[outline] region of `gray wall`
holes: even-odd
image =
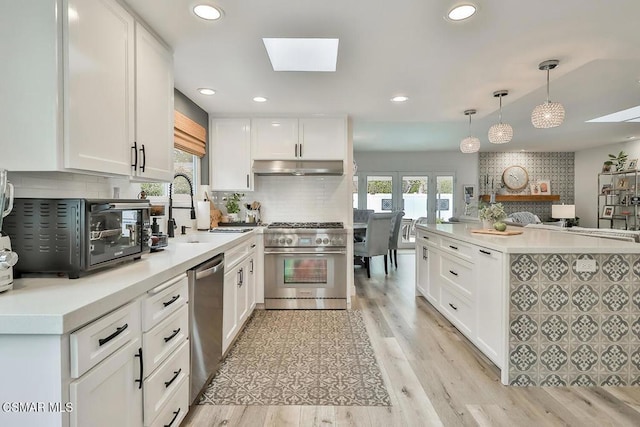
[[[174,109],[185,115],[205,128],[206,132],[207,150],[207,154],[202,158],[201,165],[201,178],[200,183],[204,185],[209,184],[209,126],[208,113],[188,98],[178,90],[174,88]]]

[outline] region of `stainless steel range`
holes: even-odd
[[[270,224],[265,231],[264,237],[265,257],[265,309],[345,309],[347,305],[347,247],[346,249],[347,235],[342,222],[286,223],[279,222]]]

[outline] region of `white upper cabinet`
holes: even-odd
[[[142,179],[153,179],[171,181],[173,174],[173,119],[174,115],[173,88],[173,59],[171,53],[148,31],[141,24],[136,23],[136,135],[133,149],[137,149],[137,159],[134,153],[135,176]]]
[[[210,119],[210,184],[213,190],[220,191],[249,191],[253,189],[253,175],[251,171],[251,141],[250,132],[251,126],[250,119]]]
[[[296,159],[298,156],[297,152],[298,148],[298,119],[286,118],[265,119],[259,118],[251,120],[251,149],[253,159],[270,160]]]
[[[137,38],[134,17],[116,0],[26,0],[18,2],[9,2],[0,15],[0,26],[13,37],[0,40],[2,52],[13,59],[0,68],[4,102],[0,106],[0,116],[6,130],[3,138],[12,142],[0,159],[0,167],[15,171],[80,171],[100,174],[134,176],[157,180],[170,178],[172,168],[168,161],[171,155],[173,99],[172,59],[169,52],[139,26]],[[145,173],[134,167],[134,143],[137,143],[138,167],[146,158]],[[136,128],[136,112],[140,123]],[[136,37],[139,44],[136,56]]]
[[[343,160],[346,156],[346,118],[274,118],[270,119],[252,119],[251,141],[252,157],[257,160]]]
[[[64,149],[64,164],[66,168],[118,174],[129,174],[131,169],[129,145],[134,139],[134,26],[134,21],[131,15],[113,0],[69,0],[67,8],[63,9],[63,35],[66,29],[67,43],[63,43],[63,56],[66,60],[64,81],[66,88],[64,99],[66,131]]]
[[[314,160],[342,160],[346,158],[346,120],[343,118],[305,118],[299,120],[299,154],[301,159]]]

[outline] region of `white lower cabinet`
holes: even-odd
[[[255,247],[256,241],[254,237],[225,253],[225,265],[223,307],[223,335],[222,352],[225,353],[242,328],[243,324],[249,318],[255,307],[255,290],[256,276]]]
[[[148,296],[143,301],[143,319],[151,323],[144,323],[149,329],[143,333],[144,381],[144,425],[178,425],[188,409],[189,397],[190,358],[187,278],[183,274],[156,287],[148,292]],[[186,401],[186,409],[181,406]],[[176,411],[175,419],[171,414]],[[173,420],[173,424],[168,424]]]
[[[70,400],[73,405],[73,411],[70,415],[70,423],[71,427],[100,426],[111,427],[109,426],[136,427],[142,425],[143,410],[142,405],[142,394],[140,352],[140,339],[137,337],[128,343],[80,378],[72,382],[70,386]]]
[[[468,338],[490,359],[501,369],[504,364],[506,335],[505,326],[504,288],[508,282],[504,270],[506,254],[467,242],[442,236],[418,229],[416,241],[416,290],[421,294],[459,330]]]

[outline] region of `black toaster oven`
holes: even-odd
[[[12,212],[4,220],[4,231],[10,236],[13,248],[20,258],[14,269],[14,275],[19,276],[24,273],[65,273],[71,278],[77,278],[83,273],[125,261],[141,258],[142,254],[149,251],[150,232],[150,204],[148,200],[66,199],[15,198]]]

